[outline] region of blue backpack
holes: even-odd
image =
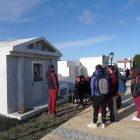
[[[119,80],[119,86],[118,90],[121,95],[124,95],[126,91],[126,86],[124,81],[119,78],[118,82]]]

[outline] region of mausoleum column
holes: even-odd
[[[24,72],[25,74],[24,67],[24,57],[19,57],[18,60],[17,67],[18,71],[17,69],[18,81],[18,110],[24,112],[25,108],[25,95],[24,90],[25,92],[24,81],[25,83],[24,78]]]

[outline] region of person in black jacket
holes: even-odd
[[[80,104],[79,103],[79,94],[81,91],[81,85],[80,80],[80,76],[77,76],[75,82],[74,89],[73,102],[74,103]]]
[[[81,76],[77,76],[75,82],[74,91],[74,95],[73,104],[75,99],[78,104],[78,106],[84,107],[83,106],[83,86],[84,86],[83,82],[81,78]]]

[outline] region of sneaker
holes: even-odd
[[[79,108],[82,109],[85,107],[83,105],[79,105]]]
[[[107,125],[102,123],[102,128],[105,128],[106,126]]]
[[[48,115],[51,115],[51,112],[48,112]]]
[[[136,121],[140,121],[140,119],[135,116],[131,118],[133,119],[131,120]]]
[[[97,123],[89,123],[91,124],[87,124],[87,126],[93,128],[97,128]]]
[[[53,118],[57,116],[57,114],[51,114],[51,118]]]
[[[102,113],[97,114],[101,117],[102,115]]]

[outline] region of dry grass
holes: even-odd
[[[63,123],[67,121],[71,118],[75,116],[84,109],[90,105],[88,104],[84,106],[86,107],[82,108],[78,108],[74,105],[71,103],[67,103],[57,106],[57,110],[58,114],[56,118],[50,118],[50,116],[46,113],[48,112],[43,112],[43,113],[39,115],[21,122],[15,119],[11,119],[1,116],[0,117],[0,140],[10,140],[14,139],[18,140],[22,139],[23,140],[29,140],[34,139],[32,140],[37,140],[44,136]]]

